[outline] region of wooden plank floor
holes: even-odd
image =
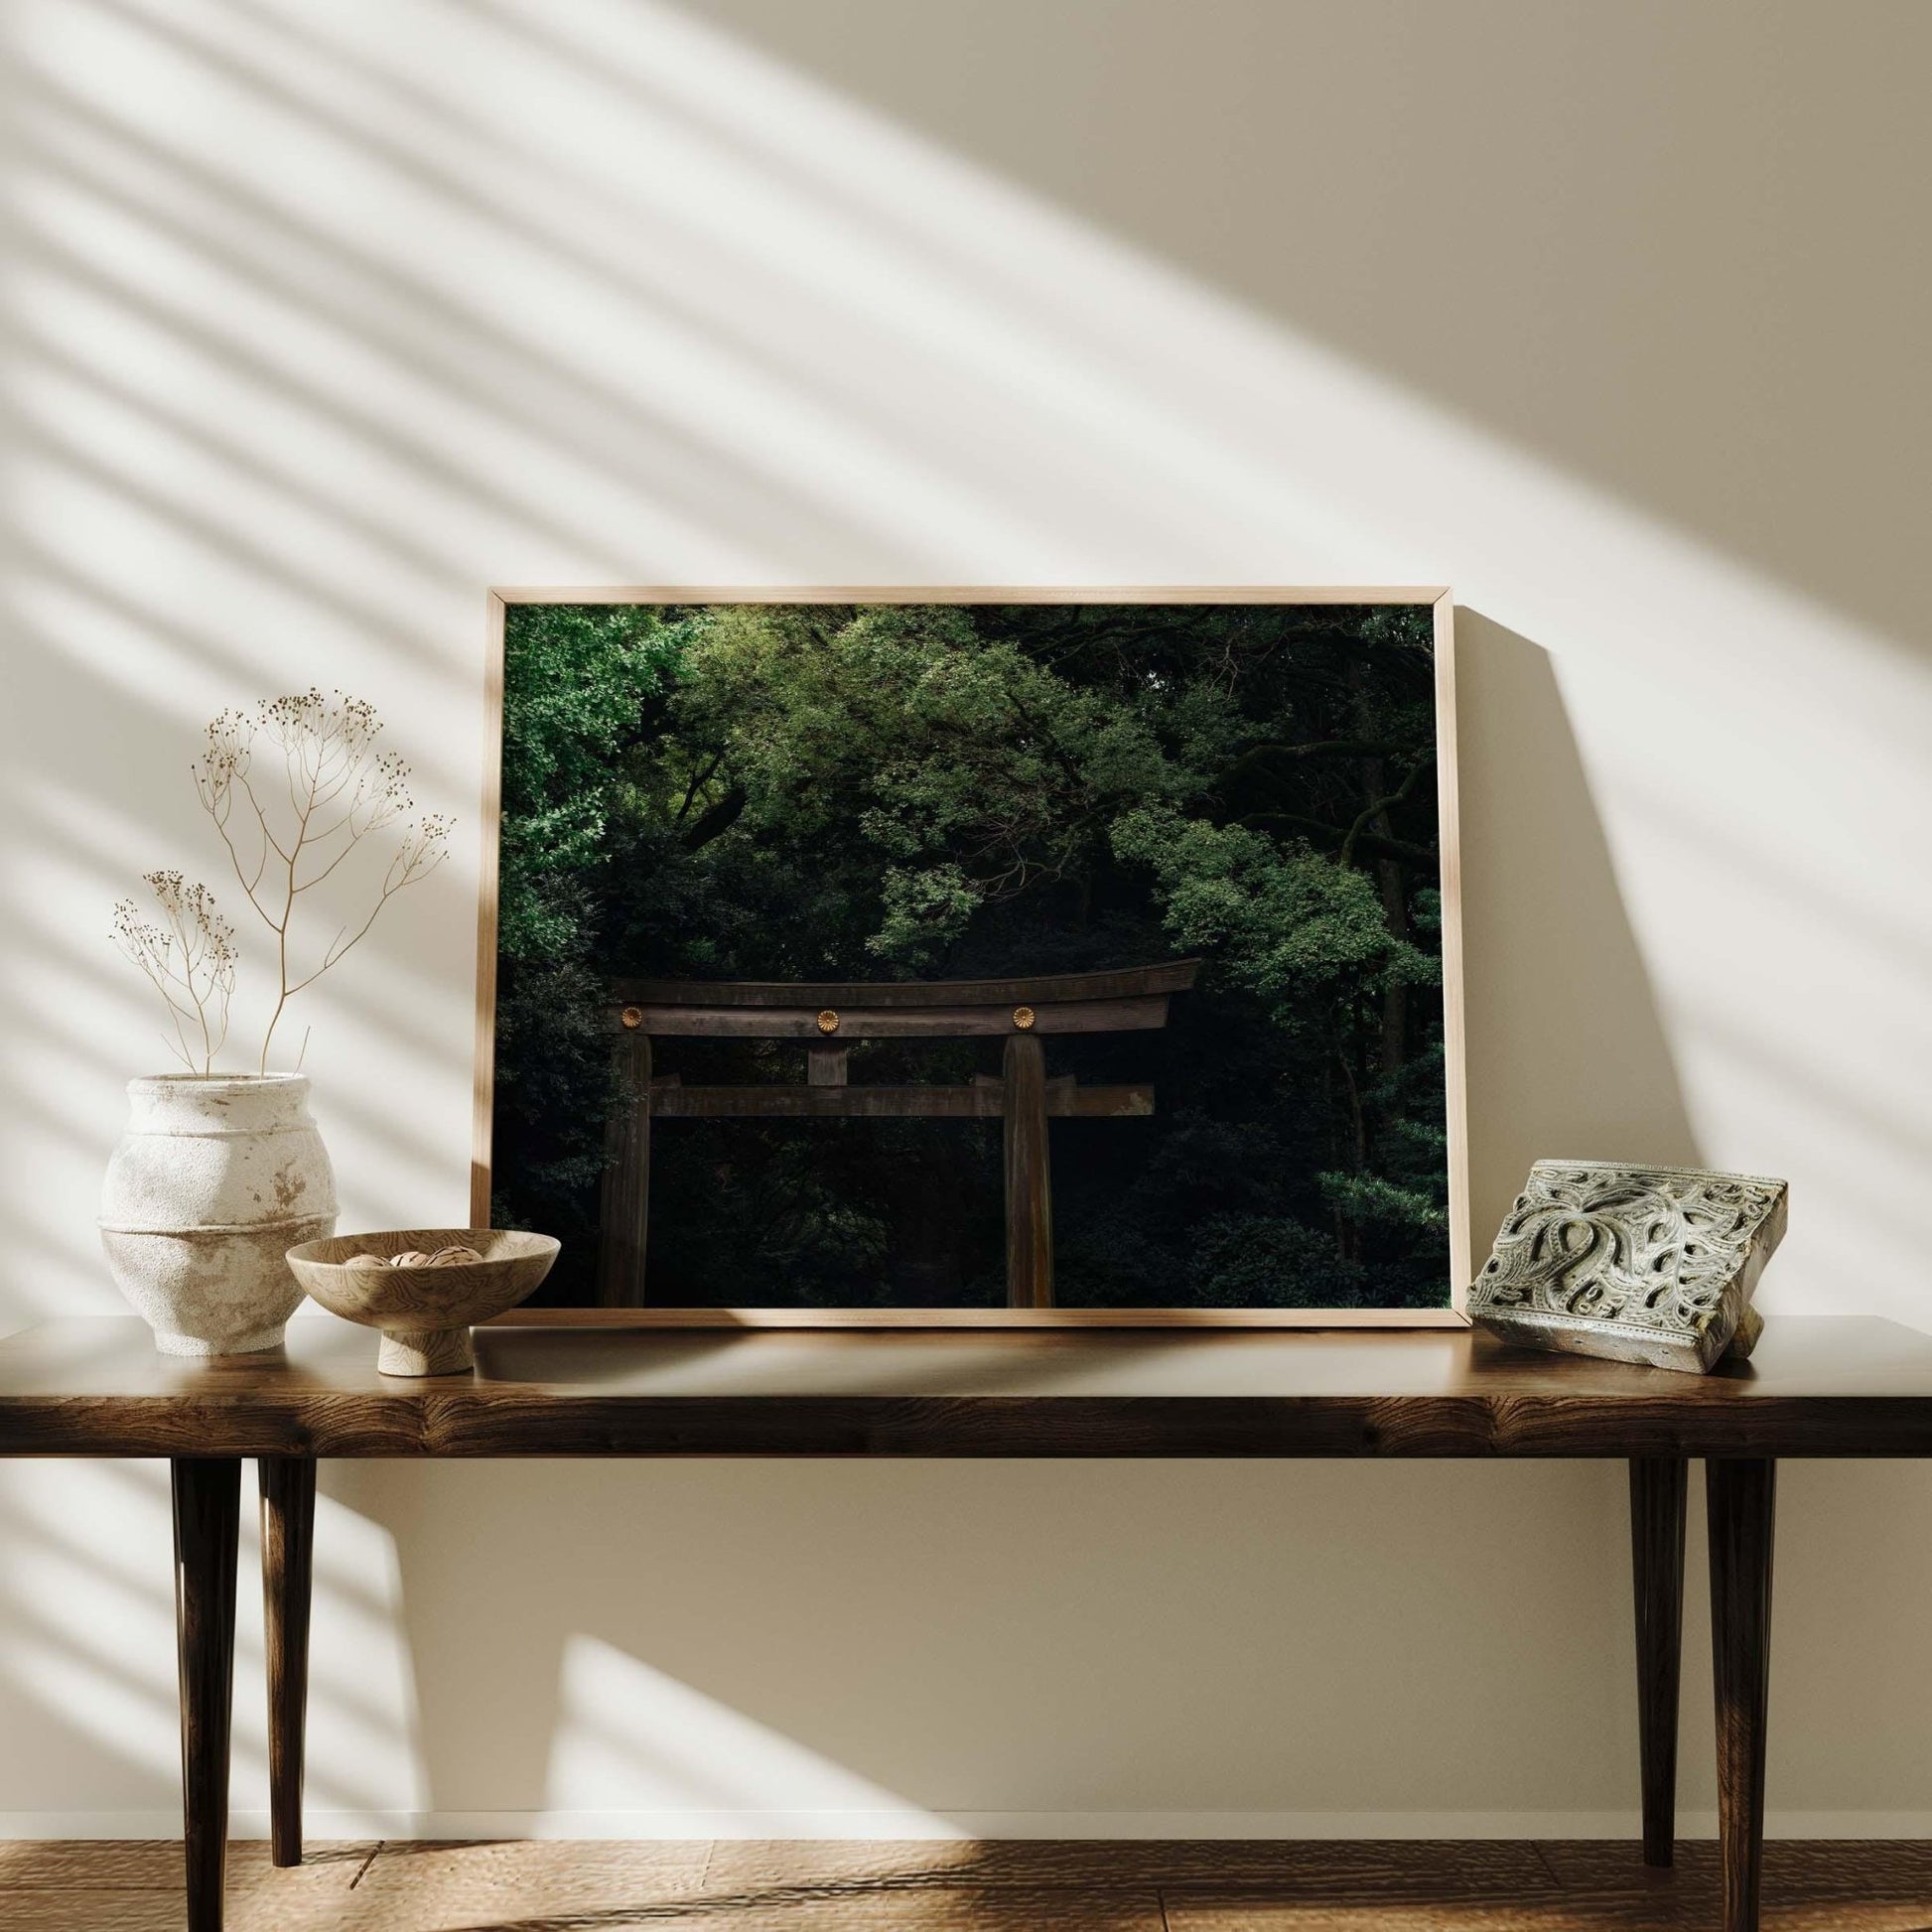
[[[231,1853],[230,1932],[1689,1932],[1718,1924],[1714,1847],[1684,1845],[1674,1874],[1646,1873],[1634,1845],[1602,1843],[547,1843],[317,1845],[301,1870],[274,1870],[261,1844],[237,1844]],[[181,1932],[181,1849],[168,1843],[0,1843],[0,1923],[10,1932]],[[1932,1932],[1932,1844],[1777,1843],[1768,1848],[1764,1932]]]

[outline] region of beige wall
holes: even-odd
[[[1932,488],[1923,219],[1931,18],[1921,7],[1320,0],[21,0],[7,15],[9,260],[4,999],[0,999],[1,1325],[118,1308],[92,1253],[92,1201],[126,1078],[155,1057],[150,1016],[105,941],[106,906],[146,864],[213,870],[183,772],[201,722],[224,703],[319,679],[376,700],[433,807],[461,813],[460,855],[314,1003],[311,1064],[352,1226],[460,1216],[465,1186],[483,592],[488,582],[1439,582],[1460,595],[1476,1227],[1485,1234],[1529,1158],[1551,1152],[1698,1159],[1792,1176],[1794,1229],[1762,1295],[1774,1317],[1857,1309],[1926,1320],[1919,1205],[1932,1149],[1927,628],[1916,562]],[[320,1830],[1628,1830],[1634,1757],[1619,1472],[1551,1467],[369,1466],[326,1474],[312,1789]],[[176,1781],[165,1486],[154,1466],[0,1470],[0,1832],[170,1830]],[[1932,1831],[1932,1695],[1914,1638],[1932,1583],[1932,1484],[1887,1464],[1787,1474],[1770,1806],[1784,1829]],[[237,1805],[260,1822],[259,1617],[246,1595]],[[1688,1805],[1710,1807],[1703,1619],[1692,1609],[1687,1690]]]

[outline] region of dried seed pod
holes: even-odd
[[[451,1245],[437,1251],[430,1257],[432,1266],[454,1266],[481,1263],[484,1258],[478,1250],[465,1245]]]
[[[380,1257],[372,1254],[362,1253],[351,1257],[344,1264],[346,1268],[356,1270],[370,1270],[383,1268],[388,1264]]]
[[[424,1251],[412,1249],[397,1254],[391,1258],[389,1265],[393,1267],[411,1267],[428,1265],[432,1257]]]

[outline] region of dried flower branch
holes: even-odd
[[[146,973],[165,1001],[174,1032],[169,1043],[190,1070],[208,1073],[226,1035],[238,955],[233,928],[205,885],[188,883],[178,871],[159,871],[143,875],[161,908],[161,921],[144,918],[134,899],[118,900],[113,912],[113,935],[122,952]]]
[[[430,815],[407,823],[367,916],[341,927],[321,952],[300,956],[294,932],[298,897],[326,881],[365,838],[407,817],[414,807],[403,759],[373,748],[382,723],[364,700],[314,689],[261,702],[250,712],[226,710],[208,726],[206,751],[194,767],[199,795],[223,842],[250,904],[277,938],[278,996],[264,1036],[260,1065],[265,1072],[275,1033],[289,1000],[334,966],[366,934],[390,897],[434,870],[446,855],[450,820]],[[256,765],[258,745],[281,755]]]

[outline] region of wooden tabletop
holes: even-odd
[[[414,1381],[378,1375],[374,1332],[319,1317],[296,1320],[285,1352],[200,1363],[156,1355],[145,1326],[133,1318],[55,1321],[0,1341],[0,1454],[437,1456],[732,1454],[1036,1456],[1932,1455],[1932,1336],[1875,1318],[1773,1319],[1753,1360],[1702,1376],[1501,1348],[1467,1332],[664,1331],[519,1326],[478,1329],[475,1372]]]

